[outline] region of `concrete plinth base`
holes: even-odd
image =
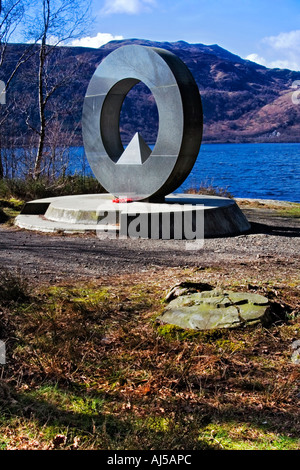
[[[184,238],[179,234],[184,232],[185,220],[190,221],[190,231],[195,232],[195,238],[228,236],[242,233],[250,230],[250,224],[234,200],[215,196],[176,194],[172,194],[166,197],[164,203],[148,202],[140,202],[121,203],[113,202],[113,196],[109,194],[96,194],[92,195],[84,195],[68,196],[36,200],[26,204],[15,222],[16,226],[24,229],[47,232],[84,233],[84,232],[113,233],[126,237],[138,232],[139,238],[170,239],[179,239]]]

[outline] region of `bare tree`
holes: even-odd
[[[8,55],[8,50],[9,42],[16,31],[24,19],[26,10],[30,0],[0,0],[0,69],[2,69],[6,63]],[[19,56],[14,57],[15,60],[9,63],[5,68],[5,77],[1,72],[1,76],[4,85],[1,89],[1,95],[5,94],[19,69],[34,53],[34,44],[30,44],[23,49]],[[0,127],[1,129],[11,111],[11,105],[7,106],[1,106],[0,117]],[[4,175],[1,152],[2,146],[0,141],[0,179],[2,179]],[[0,102],[4,102],[3,98]],[[2,134],[0,133],[0,139]]]
[[[26,72],[29,79],[26,92],[28,96],[28,87],[31,91],[31,103],[25,104],[25,111],[20,109],[20,103],[18,103],[19,115],[26,115],[26,122],[31,132],[31,139],[35,144],[36,152],[31,171],[32,177],[37,178],[41,175],[43,159],[48,155],[44,148],[47,142],[46,128],[58,129],[58,124],[54,125],[55,120],[59,121],[63,116],[58,114],[59,110],[54,110],[53,103],[56,92],[68,83],[72,78],[72,71],[66,67],[63,73],[59,66],[66,51],[64,47],[57,47],[68,43],[72,39],[78,37],[84,32],[89,21],[90,1],[77,0],[0,0],[0,65],[1,77],[5,82],[5,93],[14,78],[18,81],[20,76],[19,71],[20,67],[27,62]],[[9,125],[12,115],[14,99],[10,95],[9,106],[0,106],[0,133],[5,137],[4,121]],[[9,42],[17,28],[26,32],[25,41],[16,56]],[[0,179],[3,178],[3,168],[0,151]],[[4,146],[8,147],[8,141]],[[36,112],[38,108],[38,117]]]
[[[0,0],[0,67],[3,63],[7,46],[7,45],[12,35],[22,20],[23,19],[26,6],[26,2],[23,0]]]
[[[70,78],[70,73],[67,69],[64,74],[59,76],[55,72],[55,61],[57,58],[57,50],[59,46],[82,34],[87,24],[90,7],[90,3],[82,0],[37,0],[40,7],[38,17],[35,21],[35,25],[39,25],[39,27],[33,29],[32,34],[36,42],[37,37],[39,41],[38,91],[39,121],[39,127],[37,130],[39,138],[33,173],[35,179],[41,175],[43,157],[46,139],[47,118],[46,113],[49,102],[57,89],[65,85]]]
[[[23,5],[22,0],[16,0],[6,1],[0,0],[0,67],[2,66],[5,54],[8,41],[11,35],[19,23],[24,11],[22,7]],[[7,101],[2,97],[6,94],[7,83],[7,79],[3,86],[1,86],[1,106]],[[1,144],[0,147],[0,179],[2,179],[4,175],[3,165],[1,151]],[[1,110],[0,125],[1,127],[7,116],[7,111],[2,112],[2,108]]]

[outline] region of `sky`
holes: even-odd
[[[92,47],[99,47],[111,39],[134,38],[173,42],[181,40],[191,43],[216,44],[243,58],[257,62],[268,67],[288,68],[300,71],[300,0],[92,0],[92,12],[93,18],[92,25],[83,37],[72,42],[73,45]]]

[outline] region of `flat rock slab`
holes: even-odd
[[[217,289],[208,291],[180,296],[170,302],[162,314],[158,317],[158,321],[164,324],[171,324],[186,329],[207,330],[223,328],[234,328],[247,325],[251,325],[262,322],[266,319],[269,308],[269,303],[267,298],[258,294],[228,291]]]

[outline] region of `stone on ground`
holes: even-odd
[[[217,289],[213,290],[194,293],[187,295],[181,295],[170,302],[162,314],[158,317],[158,321],[164,324],[171,324],[186,329],[207,330],[223,328],[234,328],[242,326],[251,325],[262,322],[266,319],[268,313],[269,307],[268,299],[260,294],[228,291]]]

